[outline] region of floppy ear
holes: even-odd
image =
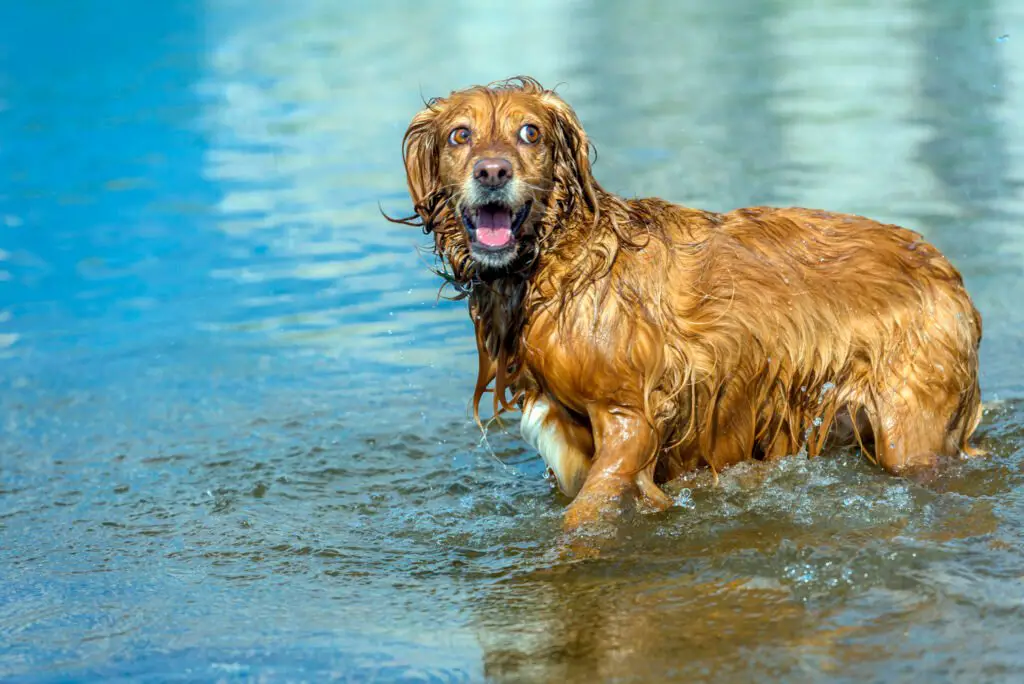
[[[571,214],[576,206],[583,205],[596,215],[598,211],[598,202],[597,193],[600,188],[593,176],[589,156],[589,141],[579,120],[571,107],[551,91],[547,91],[542,98],[554,118],[555,129],[554,153],[555,185],[565,197],[557,198],[566,214]]]
[[[415,212],[423,222],[424,229],[429,231],[436,212],[438,197],[440,193],[438,147],[438,136],[435,126],[436,120],[440,112],[440,101],[431,101],[428,106],[414,117],[403,138],[403,159],[406,171],[407,181]]]

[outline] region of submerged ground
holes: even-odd
[[[18,681],[149,680],[546,681],[1015,681],[1024,676],[1024,308],[1024,67],[1024,6],[1011,0],[826,2],[621,3],[531,1],[503,12],[486,3],[180,0],[155,3],[52,0],[0,8],[0,679]],[[562,506],[514,429],[482,437],[466,413],[476,366],[469,323],[462,305],[437,301],[417,232],[381,220],[377,202],[395,214],[409,209],[400,160],[400,136],[424,97],[518,73],[534,75],[573,102],[599,149],[596,173],[606,187],[625,195],[657,195],[714,210],[769,202],[856,212],[919,229],[960,267],[984,317],[985,460],[955,464],[927,486],[888,477],[853,454],[732,469],[715,488],[704,475],[673,484],[674,511],[629,523],[599,561],[567,563],[556,552]]]

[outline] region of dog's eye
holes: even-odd
[[[519,137],[522,142],[529,144],[534,144],[540,139],[540,133],[537,127],[530,124],[526,124],[519,130]]]
[[[449,143],[452,145],[463,145],[469,142],[470,138],[470,132],[468,128],[460,127],[452,130],[449,136]]]

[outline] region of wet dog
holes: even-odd
[[[520,78],[487,86],[473,87],[430,102],[413,120],[404,137],[404,159],[415,215],[403,220],[432,234],[444,274],[467,297],[479,353],[479,370],[473,402],[476,415],[483,395],[492,391],[495,412],[522,410],[521,435],[540,452],[563,492],[574,499],[566,514],[569,527],[592,520],[635,497],[660,510],[672,503],[658,485],[698,466],[719,470],[748,459],[772,459],[801,452],[814,457],[830,445],[857,445],[872,460],[894,474],[932,464],[939,456],[976,453],[967,443],[982,417],[977,366],[982,323],[957,270],[917,232],[862,217],[800,208],[753,207],[718,215],[656,199],[623,199],[605,190],[593,177],[586,134],[570,105],[532,79]]]

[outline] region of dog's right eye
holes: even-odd
[[[452,130],[449,136],[449,143],[452,145],[462,145],[468,143],[470,139],[470,132],[468,128],[460,127]]]

